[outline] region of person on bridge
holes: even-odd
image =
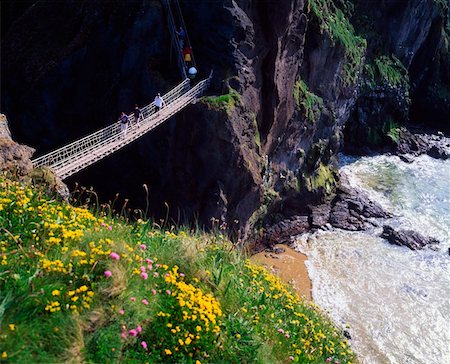
[[[134,123],[137,123],[141,121],[142,118],[143,120],[143,116],[141,111],[137,104],[135,104],[135,107],[133,111],[134,117]]]
[[[156,109],[157,113],[164,105],[165,107],[165,102],[160,94],[161,93],[158,93],[154,100],[154,104],[157,110]]]
[[[129,125],[129,119],[125,112],[122,112],[121,114],[120,121],[121,125],[120,123],[121,129],[122,137],[125,138],[127,133],[128,123]]]
[[[180,43],[181,48],[183,49],[185,41],[186,34],[183,28],[180,26],[178,31],[176,31],[177,36],[178,35]]]

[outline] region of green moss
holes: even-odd
[[[308,178],[311,190],[317,190],[321,188],[324,190],[327,195],[331,193],[334,189],[336,185],[335,173],[333,167],[329,165],[325,165],[320,163],[313,175]]]
[[[30,173],[30,176],[33,182],[37,184],[41,184],[45,185],[50,186],[56,185],[58,182],[54,173],[49,169],[45,167],[41,167],[43,168],[37,168],[33,169]]]
[[[328,195],[332,194],[335,189],[336,185],[336,177],[334,167],[331,165],[325,165],[319,162],[319,165],[315,171],[311,174],[303,173],[301,177],[298,181],[300,190],[303,186],[308,192],[318,192],[319,190],[323,190],[324,194],[328,196]]]
[[[323,108],[323,99],[315,94],[309,91],[308,87],[303,80],[299,80],[299,81],[295,83],[293,92],[295,101],[298,106],[303,109],[304,113],[308,120],[312,123],[316,122]]]
[[[396,87],[399,86],[403,86],[409,89],[409,79],[408,72],[400,60],[394,56],[391,57],[383,55],[376,58],[372,63],[365,66],[365,72],[368,85],[373,87],[377,84],[385,84]]]
[[[242,103],[240,94],[237,91],[230,87],[228,87],[229,93],[218,96],[212,96],[202,97],[202,101],[206,103],[211,107],[215,109],[224,109],[227,111],[234,109],[238,105]]]
[[[400,136],[401,125],[394,120],[392,118],[388,117],[381,126],[367,127],[367,144],[371,146],[380,146],[387,143],[388,138],[397,143],[399,142]]]
[[[252,112],[250,115],[251,115],[253,125],[255,132],[255,144],[257,145],[260,150],[261,146],[261,138],[257,122],[256,115],[256,114]]]
[[[343,81],[346,86],[356,82],[367,45],[367,41],[363,38],[356,35],[353,26],[343,12],[335,6],[332,0],[309,0],[310,9],[319,21],[321,29],[325,31],[333,42],[338,42],[344,47],[347,60],[344,64],[343,69]]]
[[[388,118],[384,123],[382,129],[383,133],[391,139],[396,143],[398,143],[400,138],[400,124],[399,124],[394,120],[390,118]]]

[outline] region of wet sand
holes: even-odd
[[[275,247],[284,249],[285,251],[279,254],[271,252],[264,251],[254,255],[249,259],[254,263],[260,264],[267,267],[268,269],[272,271],[285,282],[291,284],[298,294],[308,300],[312,300],[311,295],[311,291],[312,285],[306,267],[304,263],[307,259],[306,255],[300,253],[285,245],[280,244]]]

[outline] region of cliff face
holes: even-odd
[[[450,130],[449,116],[450,112],[450,68],[449,45],[450,30],[448,16],[448,5],[444,1],[380,1],[375,10],[372,3],[357,1],[352,19],[358,32],[368,39],[368,46],[366,66],[359,99],[347,127],[346,133],[348,151],[358,151],[365,148],[378,150],[398,141],[399,127],[409,123],[416,123],[428,128],[437,129],[449,134]]]
[[[409,78],[407,86],[401,79],[392,90],[392,113],[409,113],[409,94],[417,117],[430,107],[440,107],[435,97],[430,104],[422,103],[424,90],[430,89],[428,80],[437,80],[444,90],[448,85],[448,55],[445,51],[445,9],[440,2],[412,0],[406,1],[360,2],[321,0],[263,1],[234,1],[212,2],[199,0],[194,6],[189,1],[180,1],[200,72],[199,78],[214,70],[214,78],[210,96],[187,108],[175,118],[132,145],[72,178],[93,186],[107,199],[119,192],[132,199],[137,207],[145,207],[141,184],[148,183],[150,191],[150,209],[157,216],[164,216],[167,208],[176,222],[197,220],[208,227],[213,216],[237,236],[247,235],[250,226],[277,222],[278,216],[291,215],[306,209],[308,204],[321,200],[332,192],[336,182],[334,170],[337,152],[342,146],[344,125],[352,114],[349,135],[356,135],[362,123],[381,123],[388,104],[376,61],[382,56],[395,57],[401,62],[390,67],[401,73],[404,69]],[[1,41],[5,56],[2,60],[2,106],[12,121],[12,130],[19,138],[42,152],[61,145],[115,120],[120,110],[130,110],[134,103],[145,104],[159,91],[166,91],[178,82],[176,64],[170,61],[169,37],[161,5],[158,1],[125,3],[85,1],[81,2],[38,3],[31,7],[7,13],[15,15]],[[366,14],[373,14],[368,25]],[[374,113],[371,103],[379,105]]]

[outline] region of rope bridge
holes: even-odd
[[[133,114],[128,115],[130,122],[125,136],[121,129],[120,121],[97,131],[87,136],[42,156],[37,158],[32,161],[35,168],[43,167],[47,167],[53,170],[55,174],[64,179],[74,174],[101,159],[109,155],[140,137],[156,127],[165,121],[191,103],[196,101],[208,87],[212,77],[212,73],[208,78],[200,82],[190,89],[190,81],[186,79],[176,87],[162,97],[165,102],[165,107],[158,111],[153,103],[141,109],[143,117],[143,120],[135,122]]]

